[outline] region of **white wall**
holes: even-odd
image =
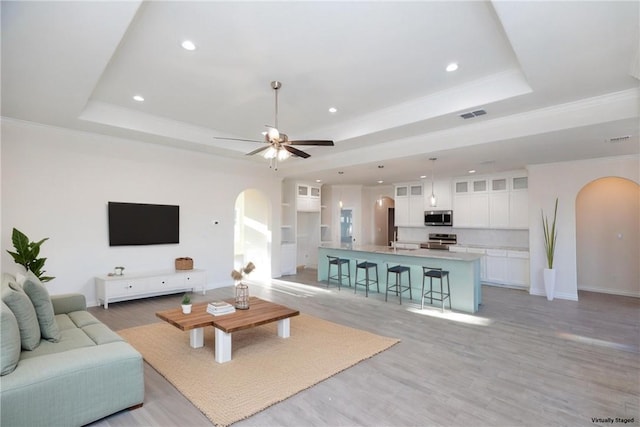
[[[49,237],[42,248],[42,255],[48,258],[45,268],[56,279],[47,285],[51,293],[80,292],[86,295],[89,304],[96,304],[93,276],[111,272],[116,265],[126,266],[125,273],[173,269],[175,257],[192,256],[196,268],[206,270],[208,287],[233,285],[229,275],[233,265],[233,244],[234,206],[236,198],[244,189],[253,188],[263,192],[271,200],[273,224],[273,241],[280,241],[280,211],[281,189],[280,180],[272,170],[257,164],[220,159],[210,154],[192,152],[133,141],[2,119],[2,184],[1,227],[2,271],[10,273],[17,271],[16,265],[6,251],[11,248],[11,230],[13,226],[24,232],[33,240]],[[107,201],[175,204],[180,206],[180,244],[133,247],[108,247]],[[280,247],[275,244],[272,250],[271,268],[274,276],[280,276]]]
[[[530,271],[530,294],[545,295],[541,270],[546,267],[544,244],[541,220],[541,208],[548,217],[553,216],[553,206],[557,196],[559,200],[557,225],[558,237],[553,267],[557,270],[557,278],[555,294],[557,298],[577,300],[576,221],[576,198],[581,189],[589,183],[599,178],[613,176],[629,179],[637,183],[639,182],[639,155],[633,155],[580,161],[528,166],[529,184],[528,194],[529,200]]]

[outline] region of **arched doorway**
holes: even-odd
[[[374,208],[374,237],[373,241],[375,245],[388,246],[394,238],[394,234],[395,228],[394,223],[395,215],[394,206],[395,204],[392,198],[385,196],[381,196],[375,201]]]
[[[576,245],[578,290],[584,290],[640,297],[640,267],[638,261],[640,257],[640,186],[636,183],[626,179],[614,177],[607,177],[593,181],[581,189],[576,198]]]
[[[235,203],[234,246],[234,268],[238,269],[250,262],[256,265],[255,271],[251,274],[250,279],[268,281],[271,277],[271,255],[272,233],[271,226],[272,222],[270,201],[266,195],[256,189],[247,189],[238,196]]]

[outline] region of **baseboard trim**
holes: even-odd
[[[577,291],[584,291],[601,293],[614,295],[631,297],[640,298],[640,292],[623,291],[594,287],[588,287],[580,286]]]
[[[554,299],[561,299],[565,300],[578,301],[578,296],[577,292],[575,293],[561,293],[556,292],[554,295]],[[544,289],[541,289],[532,287],[528,290],[531,295],[542,296],[546,297],[546,293]]]

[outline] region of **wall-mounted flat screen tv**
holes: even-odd
[[[179,244],[179,206],[171,205],[143,204],[139,203],[108,202],[109,246],[172,244]]]

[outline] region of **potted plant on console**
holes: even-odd
[[[544,238],[547,267],[543,271],[543,277],[546,295],[549,301],[553,300],[556,278],[556,271],[553,267],[554,255],[556,245],[557,237],[556,221],[558,204],[558,199],[556,198],[552,225],[550,227],[548,217],[545,217],[544,213],[541,209]]]
[[[190,314],[192,309],[192,305],[190,295],[186,293],[183,296],[181,306],[182,306],[182,310],[184,314]]]

